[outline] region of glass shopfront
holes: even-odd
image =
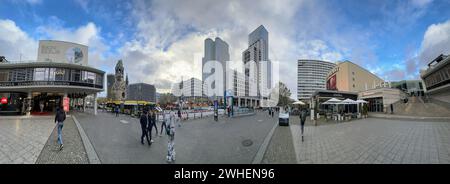
[[[18,86],[47,85],[62,85],[79,86],[92,87],[100,89],[104,88],[103,87],[103,74],[96,73],[88,71],[74,69],[58,68],[18,68],[16,69],[0,69],[0,87],[13,86]]]
[[[60,66],[60,64],[50,63],[46,66],[39,63],[30,63],[30,65],[17,64],[17,66],[8,64],[0,64],[0,99],[2,99],[0,105],[0,116],[5,115],[22,115],[30,113],[33,115],[44,115],[54,113],[56,108],[62,105],[62,99],[65,93],[72,99],[74,98],[81,99],[90,94],[96,93],[103,90],[104,81],[104,72],[89,67],[71,66]],[[34,64],[38,66],[33,67]]]
[[[382,97],[380,97],[376,98],[364,99],[364,100],[368,101],[368,111],[371,112],[383,112],[384,107],[383,106],[383,101]]]
[[[25,100],[26,102],[26,93],[4,93],[0,92],[0,99],[1,97],[2,101],[0,104],[0,115],[22,115],[25,111],[26,105]]]

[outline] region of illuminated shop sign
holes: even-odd
[[[1,104],[7,104],[7,98],[6,97],[2,97],[1,100]]]
[[[330,71],[329,76],[330,76],[338,72],[339,71],[339,67],[336,67],[334,68]]]

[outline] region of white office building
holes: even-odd
[[[325,61],[318,60],[302,59],[298,61],[298,77],[297,82],[298,86],[297,95],[298,100],[306,101],[310,99],[313,93],[317,90],[326,90],[326,83],[327,75],[337,64]]]
[[[248,41],[249,46],[243,53],[243,62],[245,66],[244,75],[245,73],[245,96],[249,96],[255,98],[255,104],[252,104],[252,106],[259,106],[259,99],[264,96],[268,94],[267,89],[272,87],[272,83],[271,62],[269,58],[269,45],[268,32],[263,25],[262,25],[249,34]],[[246,64],[251,61],[254,61],[256,64],[256,69],[252,75],[256,76],[256,79],[254,81],[250,81],[249,77],[250,75],[250,68]],[[251,82],[252,83],[256,84],[256,92],[251,90],[255,90],[250,87]],[[266,64],[263,61],[267,62],[267,70],[263,70],[262,64]],[[265,85],[267,86],[260,86],[260,84]],[[254,103],[252,99],[250,103]],[[252,95],[256,93],[256,96]]]

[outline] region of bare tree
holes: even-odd
[[[291,93],[289,89],[284,83],[280,82],[279,83],[279,99],[278,106],[282,107],[288,105],[292,100],[290,99]]]

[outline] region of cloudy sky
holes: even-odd
[[[446,0],[281,0],[234,0],[224,1],[202,0],[137,0],[133,1],[113,0],[103,1],[95,0],[0,0],[0,55],[4,55],[9,60],[36,60],[38,40],[45,39],[55,39],[89,45],[89,64],[113,74],[114,66],[118,59],[123,59],[131,83],[144,82],[156,85],[159,92],[169,89],[172,82],[179,81],[181,77],[201,77],[201,58],[203,54],[203,41],[207,38],[220,37],[230,45],[231,60],[241,61],[242,52],[247,46],[247,38],[249,33],[260,25],[264,25],[269,33],[269,58],[280,63],[280,80],[286,83],[296,97],[296,79],[296,65],[297,59],[320,59],[332,61],[350,60],[368,69],[387,81],[407,79],[418,79],[420,68],[441,53],[450,54],[450,1]]]

